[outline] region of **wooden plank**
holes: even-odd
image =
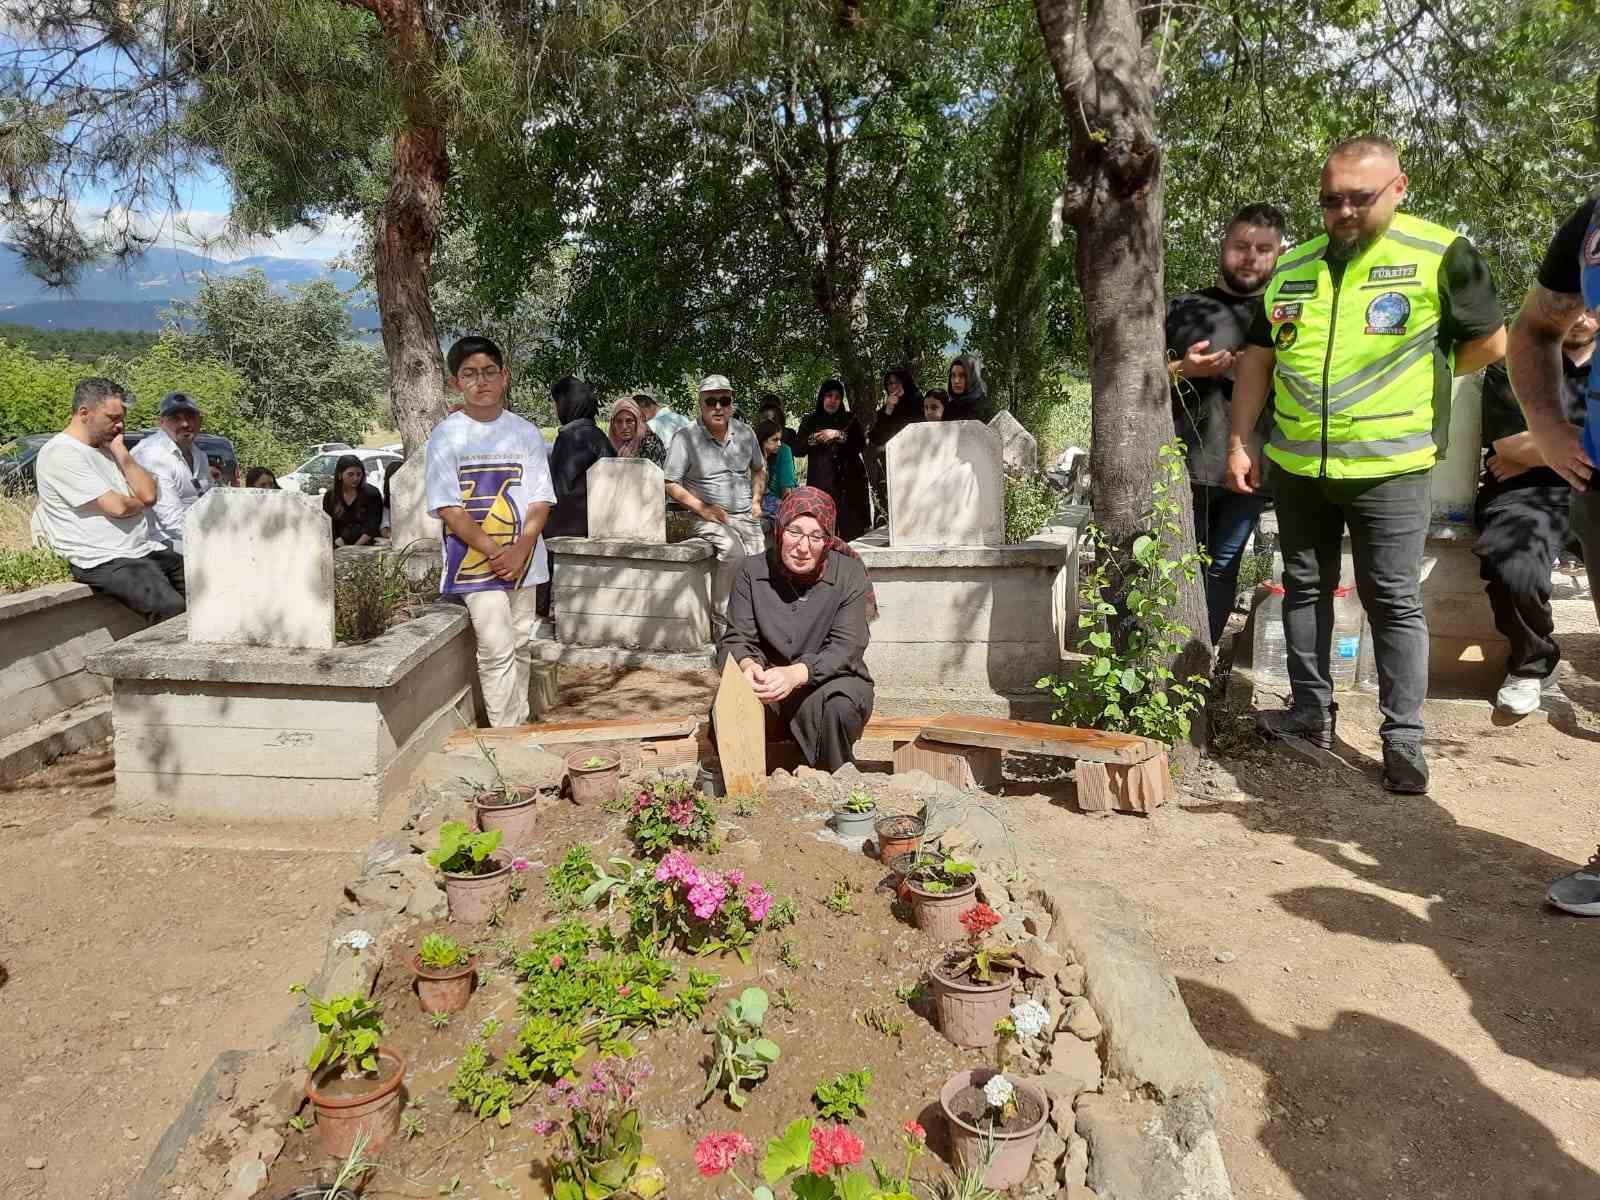
[[[693,735],[702,718],[695,716],[667,716],[648,720],[626,719],[543,723],[472,730],[459,730],[448,738],[444,748],[446,752],[475,751],[474,738],[482,738],[485,742],[518,741],[533,745],[549,745],[595,743],[664,737],[679,738]]]
[[[940,718],[930,716],[914,716],[910,717],[874,717],[869,720],[858,740],[889,740],[897,743],[913,740],[920,735],[924,727],[930,722]]]
[[[718,692],[713,705],[713,724],[720,765],[727,794],[731,796],[757,796],[766,794],[767,782],[764,706],[755,695],[743,673],[730,656],[726,657]]]
[[[963,790],[998,790],[1002,780],[1001,751],[992,748],[956,746],[948,743],[936,743],[924,738],[917,738],[896,746],[893,757],[894,772],[898,774],[920,769],[935,778]]]
[[[929,721],[923,727],[922,736],[931,741],[1072,758],[1088,762],[1135,764],[1151,758],[1165,749],[1159,742],[1139,736],[1074,727],[988,717],[947,715]]]

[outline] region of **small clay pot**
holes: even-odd
[[[475,980],[477,956],[470,956],[467,962],[446,968],[433,968],[423,965],[418,954],[414,954],[411,965],[416,981],[417,992],[422,1011],[426,1013],[454,1013],[463,1010],[468,1004]]]
[[[502,846],[507,849],[518,849],[532,844],[536,839],[539,816],[535,804],[537,793],[529,793],[526,797],[514,803],[499,805],[488,805],[474,800],[475,823],[479,831],[502,831]]]
[[[916,852],[919,848],[926,829],[925,819],[910,815],[884,815],[877,819],[873,828],[880,861],[889,866],[894,859],[902,855]]]
[[[398,1133],[401,1122],[405,1060],[398,1053],[379,1047],[379,1063],[392,1065],[392,1071],[374,1081],[342,1079],[342,1063],[325,1069],[307,1077],[304,1091],[316,1110],[315,1134],[323,1155],[336,1159],[347,1158],[357,1137],[364,1133],[368,1139],[363,1153],[372,1158]]]
[[[976,881],[960,889],[945,893],[927,892],[915,879],[907,876],[905,883],[907,898],[912,907],[916,926],[936,941],[944,944],[965,939],[967,932],[960,923],[960,915],[975,903]]]
[[[498,865],[498,869],[484,874],[460,874],[444,872],[444,885],[451,921],[467,924],[485,924],[490,916],[508,897],[512,880],[509,860],[497,856],[490,860]]]
[[[908,876],[919,863],[939,861],[936,857],[912,850],[891,856],[885,861],[895,878],[897,897],[905,903],[910,904],[910,897]]]
[[[621,756],[611,752],[576,751],[566,756],[565,760],[573,802],[581,804],[600,804],[615,797],[620,784],[621,770]],[[601,759],[602,766],[583,766],[591,759]]]
[[[952,1156],[958,1168],[964,1170],[976,1167],[982,1163],[986,1138],[993,1137],[993,1156],[980,1181],[985,1187],[1000,1190],[1020,1184],[1026,1177],[1049,1110],[1048,1100],[1042,1090],[1031,1081],[1008,1075],[1019,1096],[1029,1095],[1037,1109],[1037,1116],[1024,1127],[1010,1132],[988,1131],[954,1114],[953,1101],[969,1087],[979,1089],[998,1072],[991,1068],[976,1068],[956,1073],[940,1090],[940,1105],[950,1133]]]
[[[866,837],[873,832],[875,822],[878,815],[876,806],[864,812],[850,812],[841,807],[833,808],[832,821],[835,832],[842,837]]]
[[[955,1046],[977,1049],[992,1047],[998,1039],[993,1026],[1009,1013],[1016,979],[1014,974],[1006,973],[994,983],[985,984],[966,978],[954,978],[945,971],[946,958],[940,957],[929,972],[930,990],[933,997],[938,1029]]]

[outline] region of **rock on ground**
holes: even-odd
[[[1087,1182],[1102,1200],[1232,1200],[1233,1196],[1205,1093],[1191,1090],[1161,1103],[1143,1099],[1123,1100],[1103,1095],[1082,1096],[1077,1106],[1077,1128],[1088,1146]]]

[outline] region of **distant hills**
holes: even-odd
[[[228,277],[259,268],[276,288],[328,278],[343,290],[356,286],[359,277],[349,272],[332,270],[318,260],[256,256],[225,262],[176,248],[157,246],[126,265],[108,264],[86,268],[73,289],[50,291],[25,269],[15,247],[0,242],[0,321],[46,329],[96,329],[112,331],[155,332],[161,328],[161,315],[173,301],[193,298],[205,277]],[[380,328],[375,308],[351,305],[351,316],[357,330],[370,331]]]

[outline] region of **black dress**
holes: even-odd
[[[556,501],[544,528],[545,537],[570,536],[587,537],[587,489],[586,478],[589,467],[602,458],[616,457],[616,453],[606,433],[590,418],[583,417],[561,426],[548,459]]]
[[[868,640],[866,571],[859,559],[830,552],[820,578],[808,585],[797,585],[781,572],[773,551],[745,559],[735,578],[728,606],[727,628],[718,649],[737,663],[753,657],[763,668],[805,663],[810,680],[779,703],[766,705],[769,735],[791,734],[812,766],[831,772],[853,760],[853,748],[873,710],[874,685],[863,659]]]
[[[384,500],[382,493],[371,484],[362,483],[353,503],[335,510],[341,499],[340,488],[337,479],[334,486],[323,495],[323,509],[331,517],[333,544],[354,545],[364,533],[372,541],[381,534]]]
[[[837,506],[837,535],[847,543],[859,537],[868,529],[870,515],[866,469],[863,457],[866,439],[859,421],[842,407],[833,414],[819,407],[802,421],[793,451],[797,458],[807,458],[809,463],[805,483],[827,493]],[[809,440],[814,433],[825,429],[837,429],[846,433],[843,440],[814,446]]]

